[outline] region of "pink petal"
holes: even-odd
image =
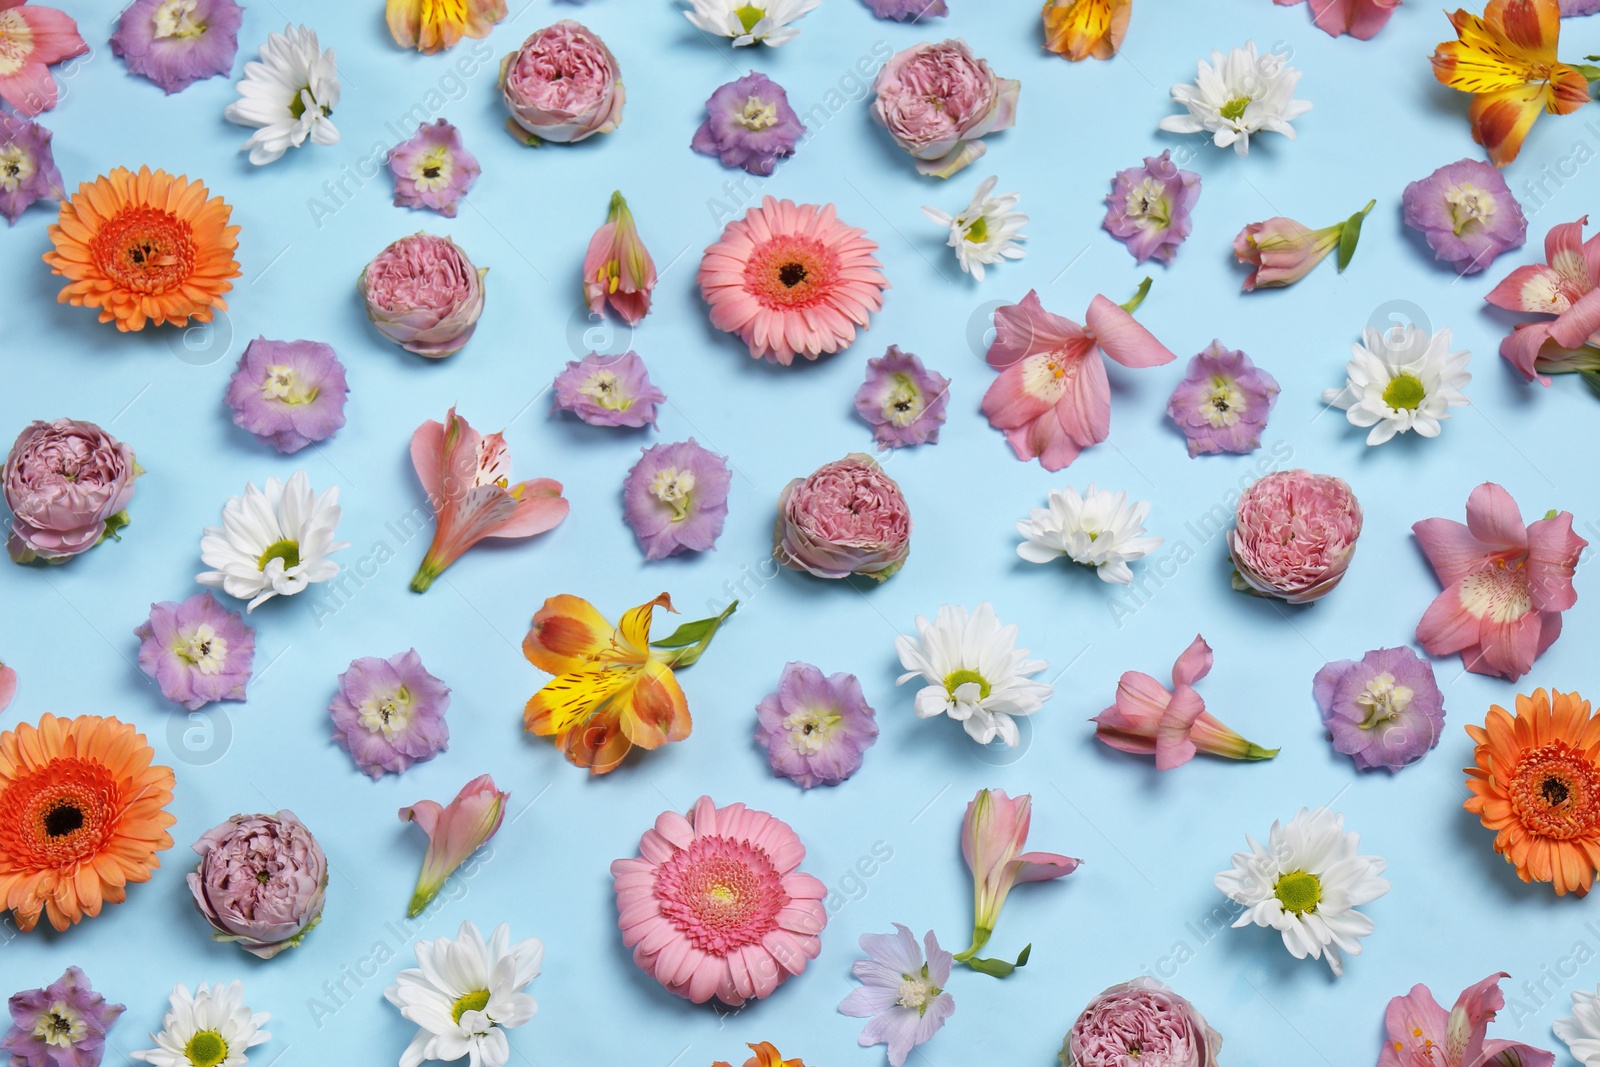
[[[1055,406],[1055,412],[1061,427],[1072,441],[1081,448],[1104,441],[1109,433],[1110,407],[1110,388],[1104,361],[1092,352],[1078,362],[1077,373],[1070,378],[1062,396]]]
[[[1485,296],[1485,300],[1495,306],[1514,311],[1547,313],[1552,309],[1542,304],[1535,304],[1524,297],[1531,283],[1548,279],[1546,284],[1551,288],[1558,284],[1559,276],[1553,269],[1544,264],[1526,264],[1516,268]]]
[[[560,524],[570,512],[570,503],[561,496],[563,489],[561,483],[546,478],[520,483],[521,492],[514,515],[489,536],[503,539],[524,538],[545,532]]]
[[[1551,377],[1537,372],[1537,360],[1541,350],[1550,337],[1550,322],[1521,323],[1502,342],[1499,349],[1501,356],[1510,363],[1529,381],[1538,380],[1544,387],[1551,384]]]
[[[26,62],[12,74],[0,78],[0,98],[9,103],[20,113],[28,117],[36,116],[43,111],[54,108],[58,99],[58,88],[46,65],[36,62]]]
[[[1084,331],[1075,322],[1048,312],[1043,308],[1036,291],[1031,290],[1020,303],[999,308],[994,313],[995,337],[987,353],[987,359],[991,366],[998,368],[1013,366],[1027,356],[1066,347],[1070,342],[1083,339]]]
[[[1042,852],[1031,852],[1017,856],[1014,882],[1021,883],[1040,882],[1062,877],[1072,873],[1082,863],[1078,859],[1058,854]]]
[[[50,7],[25,6],[19,11],[33,33],[33,44],[29,61],[50,64],[87,54],[91,49],[79,32],[76,21],[64,12]]]
[[[1187,762],[1195,756],[1197,749],[1190,736],[1195,721],[1204,710],[1204,702],[1189,685],[1179,684],[1158,727],[1156,739],[1156,761],[1158,770],[1170,770]]]
[[[1108,357],[1127,367],[1138,368],[1165,364],[1175,359],[1175,355],[1158,341],[1124,309],[1103,296],[1097,294],[1090,304],[1086,317],[1087,328]]]
[[[1426,651],[1435,656],[1444,656],[1475,647],[1480,643],[1481,622],[1467,612],[1461,602],[1460,582],[1452,582],[1429,606],[1417,627],[1416,636]]]
[[[1491,549],[1473,536],[1468,527],[1457,521],[1441,518],[1430,518],[1415,523],[1412,528],[1420,546],[1442,583],[1449,584],[1458,581],[1478,569],[1491,554]]]
[[[1500,676],[1513,681],[1530,671],[1539,651],[1538,645],[1543,630],[1541,612],[1530,610],[1519,618],[1505,622],[1497,622],[1487,618],[1480,621],[1480,654],[1478,658],[1464,657],[1464,663],[1469,671]]]
[[[1209,674],[1214,662],[1213,651],[1201,636],[1197,635],[1193,642],[1180,655],[1173,668],[1172,677],[1175,686],[1192,685]]]
[[[1466,511],[1468,529],[1477,540],[1492,549],[1525,551],[1528,543],[1527,526],[1522,520],[1519,509],[1509,492],[1496,483],[1485,482],[1474,489],[1468,499]]]
[[[1021,427],[1051,410],[1049,402],[1024,390],[1020,363],[1005,369],[986,391],[980,408],[995,429],[1009,430]]]
[[[1529,526],[1528,575],[1529,587],[1534,607],[1542,611],[1560,612],[1572,608],[1577,600],[1572,581],[1574,570],[1583,549],[1588,546],[1588,541],[1572,532],[1572,514],[1564,512],[1551,519],[1539,519]]]
[[[1391,998],[1386,1011],[1385,1021],[1390,1041],[1385,1043],[1386,1048],[1395,1042],[1403,1043],[1408,1049],[1423,1046],[1425,1042],[1432,1042],[1433,1046],[1443,1048],[1448,1016],[1425,985],[1417,984],[1407,996]]]
[[[1488,1023],[1504,1005],[1504,997],[1498,985],[1509,974],[1501,972],[1490,976],[1461,992],[1448,1018],[1446,1033],[1445,1053],[1448,1061],[1462,1064],[1482,1062],[1481,1053]]]
[[[1549,328],[1549,336],[1564,348],[1576,348],[1585,344],[1592,335],[1600,331],[1600,289],[1594,289],[1580,298],[1565,312],[1558,316]]]

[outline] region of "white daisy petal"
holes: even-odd
[[[1346,411],[1348,422],[1360,428],[1371,428],[1366,440],[1369,447],[1383,444],[1398,434],[1416,431],[1421,437],[1437,437],[1451,408],[1470,404],[1462,391],[1470,381],[1470,351],[1450,351],[1452,332],[1446,327],[1431,336],[1409,322],[1384,332],[1368,326],[1363,332],[1363,342],[1352,347],[1352,355],[1346,367],[1347,381],[1345,388],[1324,390],[1323,402]]]
[[[926,684],[917,693],[913,707],[918,717],[927,718],[942,714],[961,722],[971,738],[985,745],[998,737],[1014,748],[1021,738],[1011,717],[1032,714],[1053,696],[1052,686],[1027,679],[1049,667],[1044,661],[1029,660],[1027,650],[1016,650],[1017,628],[1001,625],[991,604],[984,602],[970,613],[964,607],[949,605],[941,607],[933,624],[920,615],[916,620],[917,639],[900,634],[895,645],[905,672],[898,683],[920,677]]]
[[[1198,62],[1195,84],[1172,86],[1171,97],[1188,112],[1161,119],[1159,129],[1185,134],[1209,131],[1217,147],[1233,147],[1241,157],[1248,153],[1250,134],[1263,131],[1279,133],[1292,140],[1296,136],[1290,122],[1312,108],[1310,103],[1292,99],[1301,72],[1287,65],[1288,55],[1276,52],[1258,55],[1252,40],[1227,54],[1212,52],[1212,63]]]
[[[499,924],[486,944],[474,923],[463,922],[455,939],[441,938],[416,943],[419,967],[402,970],[383,996],[408,1020],[421,1027],[401,1057],[400,1067],[416,1067],[425,1060],[453,1061],[467,1056],[479,1067],[504,1067],[511,1055],[505,1031],[522,1025],[534,1016],[537,1004],[521,991],[538,973],[543,956],[543,943],[534,937],[511,945],[508,924]]]
[[[328,581],[339,573],[340,567],[326,555],[349,546],[330,539],[340,516],[336,486],[316,497],[304,472],[298,470],[285,485],[270,477],[262,490],[248,483],[243,496],[230,499],[223,507],[222,526],[205,528],[201,541],[201,561],[212,568],[195,576],[200,585],[221,589],[231,596],[249,601],[248,611],[277,595],[294,595],[316,582]]]
[[[224,117],[234,124],[258,128],[241,147],[248,152],[251,164],[264,165],[279,159],[290,147],[298,147],[309,138],[314,144],[329,145],[339,142],[339,133],[329,117],[341,97],[334,51],[321,49],[315,31],[303,26],[288,25],[282,34],[270,33],[258,60],[246,62],[243,79],[236,88],[240,98],[225,108]]]

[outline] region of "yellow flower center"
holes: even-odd
[[[258,560],[258,568],[264,572],[272,560],[277,559],[283,560],[285,570],[291,570],[300,565],[298,542],[286,539],[275,542],[267,547]]]
[[[1315,912],[1321,899],[1321,880],[1315,875],[1302,870],[1287,872],[1279,878],[1274,888],[1274,894],[1286,911],[1299,915]]]
[[[207,28],[205,23],[195,19],[194,15],[199,0],[166,0],[153,12],[154,34],[155,39],[177,38],[181,40],[191,40],[202,35]]]
[[[410,176],[417,186],[424,191],[432,191],[448,187],[451,182],[455,162],[447,146],[437,146],[424,153],[410,168]]]
[[[83,1016],[63,1000],[54,1000],[48,1010],[40,1016],[33,1028],[32,1036],[41,1040],[49,1047],[71,1048],[87,1034],[88,1028]]]
[[[964,236],[967,241],[974,243],[981,243],[987,239],[988,233],[988,220],[981,214],[968,225]]]
[[[1452,186],[1446,191],[1445,200],[1450,210],[1454,234],[1459,236],[1467,227],[1475,223],[1486,223],[1495,214],[1496,204],[1492,195],[1486,191],[1468,183]]]
[[[883,413],[888,420],[898,427],[907,427],[920,416],[926,405],[920,390],[909,376],[897,373],[894,377],[894,384],[884,401]]]
[[[0,76],[8,76],[17,72],[29,60],[35,49],[35,36],[32,28],[16,8],[0,12]]]
[[[1392,674],[1383,672],[1373,676],[1355,702],[1366,709],[1366,716],[1358,725],[1363,729],[1371,729],[1398,716],[1405,711],[1414,698],[1414,691],[1406,686],[1397,684]]]
[[[1146,178],[1131,188],[1126,196],[1125,213],[1129,218],[1147,223],[1151,229],[1167,229],[1170,225],[1170,205],[1164,183],[1154,178]]]
[[[765,17],[766,13],[763,8],[748,4],[735,9],[732,13],[739,19],[745,33],[751,33],[758,22]]]
[[[278,400],[291,405],[302,405],[310,403],[317,398],[319,390],[314,386],[308,386],[297,369],[286,365],[272,365],[267,368],[267,374],[260,387],[261,397],[271,400]]]
[[[975,671],[964,669],[960,669],[949,674],[944,681],[945,688],[953,697],[957,688],[964,684],[973,683],[977,684],[979,688],[979,699],[985,699],[990,695],[991,689],[990,683],[980,674]]]
[[[1394,410],[1415,410],[1425,398],[1426,390],[1421,380],[1414,375],[1402,373],[1394,377],[1386,387],[1383,393],[1384,403]]]
[[[1247,406],[1243,393],[1232,379],[1213,374],[1211,388],[1204,394],[1199,407],[1202,415],[1211,426],[1218,428],[1236,425]]]
[[[668,468],[657,473],[651,481],[649,492],[672,511],[672,521],[681,521],[688,516],[692,500],[692,495],[696,482],[695,476],[691,471]]]
[[[1250,97],[1238,97],[1230,100],[1222,106],[1219,112],[1221,118],[1231,122],[1237,122],[1244,114],[1248,106],[1252,101]]]
[[[743,108],[733,114],[736,122],[750,130],[757,131],[771,127],[778,122],[778,114],[775,104],[769,104],[752,95],[747,100]]]
[[[591,375],[579,388],[579,393],[593,399],[598,406],[607,410],[627,410],[631,405],[631,400],[621,394],[618,387],[619,379],[614,372],[607,370],[600,370]]]
[[[182,659],[197,668],[203,675],[214,675],[219,673],[225,661],[228,646],[226,640],[217,634],[210,624],[202,623],[186,638],[180,637],[174,648],[175,653]]]
[[[185,1055],[194,1067],[216,1067],[228,1057],[228,1045],[216,1030],[197,1031],[185,1045]]]
[[[459,1025],[462,1017],[467,1011],[482,1011],[488,1004],[490,997],[489,991],[485,989],[469,992],[456,999],[452,1005],[452,1020]]]
[[[19,144],[0,145],[0,191],[13,192],[32,177],[36,169],[32,157]]]

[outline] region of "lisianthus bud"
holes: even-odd
[[[1239,501],[1234,529],[1226,535],[1235,570],[1234,588],[1298,604],[1313,602],[1334,589],[1347,571],[1363,523],[1362,510],[1349,485],[1337,477],[1313,474],[1305,470],[1272,472],[1249,487]]]
[[[899,487],[869,455],[854,453],[824,466],[807,478],[793,480],[783,489],[778,502],[779,517],[774,532],[774,554],[785,567],[836,580],[856,573],[882,582],[901,568],[908,554],[912,517]]]
[[[576,21],[562,20],[531,35],[516,52],[504,57],[500,74],[500,88],[510,115],[507,128],[513,135],[534,145],[546,141],[564,143],[578,142],[595,134],[612,132],[621,122],[625,96],[616,59],[598,36]]]
[[[60,563],[91,548],[126,523],[125,509],[133,494],[135,478],[142,473],[132,450],[93,423],[58,419],[48,423],[36,420],[21,432],[8,455],[0,478],[7,506],[14,513],[7,546],[13,560],[22,563],[38,560]]]
[[[202,836],[192,847],[201,859],[196,871],[186,878],[197,907],[213,928],[215,941],[232,941],[264,960],[300,943],[306,933],[321,919],[327,881],[327,864],[323,851],[311,833],[292,812],[283,809],[274,816],[262,814],[234,816]]]
[[[384,336],[408,351],[434,359],[452,355],[469,342],[485,304],[483,278],[488,269],[478,269],[451,239],[420,232],[391,243],[362,271],[358,283],[370,320]]]

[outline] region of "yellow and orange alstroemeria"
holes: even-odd
[[[1565,115],[1589,102],[1589,86],[1582,71],[1556,59],[1561,17],[1559,0],[1489,0],[1482,18],[1459,9],[1449,17],[1460,39],[1439,44],[1431,61],[1437,80],[1456,90],[1474,94],[1469,112],[1474,140],[1486,148],[1491,162],[1502,167],[1515,159],[1526,136],[1541,111]]]
[[[479,39],[487,37],[495,25],[507,16],[506,0],[386,0],[386,20],[394,41],[403,48],[414,48],[425,54],[433,54],[452,47],[464,36]]]
[[[1045,48],[1075,62],[1091,57],[1101,60],[1110,59],[1120,48],[1127,31],[1133,0],[1047,0],[1042,11],[1046,40]]]

